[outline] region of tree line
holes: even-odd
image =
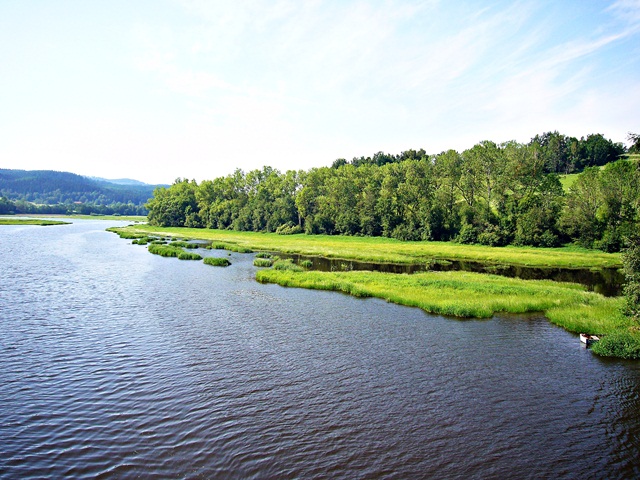
[[[336,160],[332,166],[283,173],[270,167],[244,173],[239,169],[227,176],[201,182],[178,179],[168,188],[157,188],[147,205],[149,222],[158,225],[291,233],[385,236],[405,240],[432,240],[500,246],[507,245],[554,246],[570,242],[615,252],[624,246],[625,239],[637,229],[640,207],[640,172],[637,159],[622,159],[626,152],[624,145],[614,143],[600,135],[590,135],[579,140],[551,131],[535,137],[528,143],[483,141],[462,152],[449,150],[436,155],[427,155],[424,150],[410,150],[397,155],[378,153],[370,157]],[[582,172],[562,179],[575,182],[565,191],[561,182],[560,172]]]
[[[146,215],[148,212],[144,205],[152,195],[155,186],[143,184],[139,185],[119,184],[85,177],[71,173],[45,170],[33,171],[6,169],[0,169],[0,197],[4,197],[4,201],[0,203],[0,213],[61,214],[79,213],[84,214],[101,214]]]

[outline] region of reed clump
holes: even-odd
[[[276,269],[274,264],[274,269],[257,271],[257,279],[262,282],[275,283],[286,286],[338,291],[361,297],[378,297],[393,303],[421,308],[427,312],[458,317],[488,318],[499,312],[519,313],[544,312],[549,320],[571,332],[582,332],[603,335],[616,332],[622,327],[629,326],[629,321],[620,313],[623,300],[619,298],[608,298],[593,292],[587,292],[580,285],[539,280],[524,280],[493,275],[464,272],[426,272],[409,275],[388,274],[377,272],[335,272],[299,271],[284,268]]]
[[[253,265],[257,267],[270,267],[273,265],[273,261],[269,258],[255,258],[253,262]]]
[[[163,235],[172,234],[229,244],[245,245],[248,249],[345,259],[379,263],[402,263],[423,264],[431,260],[454,260],[483,262],[489,264],[495,264],[567,268],[614,268],[622,265],[620,255],[573,247],[551,248],[521,247],[493,247],[477,245],[464,245],[447,242],[406,242],[384,237],[366,237],[327,235],[279,235],[272,233],[245,232],[177,227],[159,227],[148,225],[138,225],[124,228],[126,230],[148,234]]]
[[[200,243],[198,242],[180,241],[176,240],[169,243],[170,246],[173,246],[181,248],[192,249],[203,248],[207,246],[207,244]]]
[[[273,264],[273,269],[276,271],[288,272],[292,272],[296,273],[299,272],[303,272],[304,270],[303,268],[295,264],[292,259],[277,259]]]
[[[595,343],[592,347],[593,352],[599,355],[603,356],[637,360],[640,359],[640,332],[633,329],[624,329],[602,337],[600,341]]]
[[[231,263],[227,258],[213,257],[205,257],[204,262],[205,264],[213,266],[220,266],[225,267],[231,265]]]
[[[180,248],[167,245],[163,245],[151,243],[148,247],[148,251],[153,254],[159,255],[165,257],[175,257],[181,260],[200,260],[203,258],[199,255],[191,252],[186,252]]]

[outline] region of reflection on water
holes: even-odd
[[[375,299],[358,299],[337,293],[284,288],[255,282],[251,255],[231,254],[232,267],[223,268],[159,257],[103,231],[107,224],[88,220],[70,226],[1,228],[0,351],[0,478],[120,477],[167,478],[415,478],[436,477],[637,478],[640,474],[640,368],[637,363],[601,360],[580,345],[577,337],[551,325],[539,316],[499,316],[490,320],[452,320]],[[200,250],[203,254],[228,256],[228,252]]]

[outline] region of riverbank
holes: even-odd
[[[640,358],[640,333],[635,323],[623,315],[624,297],[609,298],[593,292],[584,291],[579,285],[541,280],[525,280],[467,272],[427,272],[408,275],[398,275],[375,272],[326,272],[306,271],[297,268],[271,269],[258,270],[256,277],[257,281],[289,287],[336,291],[359,297],[377,297],[396,304],[421,308],[426,312],[462,318],[488,318],[499,312],[520,313],[542,312],[550,322],[574,333],[588,333],[600,336],[604,339],[593,347],[594,352],[600,355],[635,359]]]
[[[446,242],[405,242],[385,237],[360,237],[313,235],[279,235],[272,233],[243,232],[175,227],[158,227],[145,224],[141,224],[115,230],[150,235],[182,237],[234,244],[256,251],[266,251],[341,259],[349,259],[366,262],[412,264],[425,264],[435,260],[455,260],[483,262],[489,264],[537,267],[578,268],[620,268],[622,264],[620,255],[574,247],[550,248],[518,247],[493,247],[474,245],[465,245]]]
[[[602,336],[603,340],[592,348],[598,355],[640,359],[640,333],[633,321],[622,314],[624,298],[609,298],[586,290],[578,284],[539,280],[526,280],[489,274],[458,271],[416,273],[409,275],[364,271],[330,272],[308,271],[290,261],[277,263],[274,268],[259,270],[256,275],[257,281],[291,287],[336,291],[359,297],[377,297],[393,303],[420,308],[427,312],[463,318],[487,318],[499,312],[518,313],[542,312],[550,322],[574,333],[588,333]],[[383,262],[416,263],[449,258],[485,261],[489,257],[497,264],[530,265],[556,267],[609,268],[617,266],[621,259],[618,255],[573,248],[551,249],[507,247],[497,248],[426,242],[401,242],[391,239],[354,237],[294,236],[179,228],[159,228],[146,225],[108,229],[124,236],[145,235],[170,236],[211,241],[215,247],[247,252],[258,250],[328,256],[340,258]],[[434,256],[427,257],[426,251]]]

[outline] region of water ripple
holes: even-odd
[[[232,266],[225,269],[157,257],[106,232],[101,222],[81,222],[57,229],[0,230],[2,277],[0,296],[0,478],[423,478],[427,477],[540,478],[631,478],[640,476],[640,369],[633,363],[600,361],[580,346],[574,336],[552,326],[539,316],[505,316],[483,321],[456,321],[371,299],[356,299],[340,294],[289,289],[254,283],[251,255],[231,254]]]

